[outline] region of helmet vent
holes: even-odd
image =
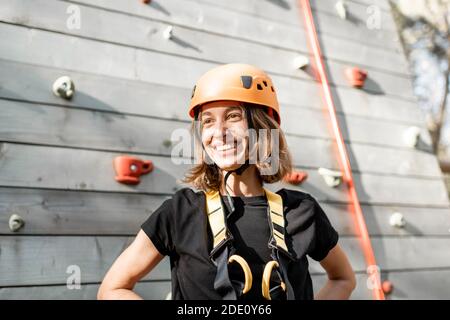
[[[262,84],[257,84],[257,89],[259,90],[263,90],[262,86],[260,85]]]
[[[266,88],[268,86],[266,81],[264,79],[263,83]]]
[[[252,77],[250,76],[241,76],[241,80],[244,88],[249,89],[251,88],[252,82]]]
[[[272,85],[271,87],[271,91],[274,92],[274,89]]]

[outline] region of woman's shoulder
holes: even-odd
[[[318,211],[318,203],[316,199],[310,194],[305,192],[294,190],[284,189],[280,189],[277,193],[282,197],[285,217],[288,223],[288,231],[293,232],[297,231],[299,228],[302,229],[312,224],[316,215]]]
[[[318,202],[317,201],[311,194],[297,190],[294,190],[282,188],[275,193],[279,194],[282,197],[283,201],[283,206],[291,208],[302,204],[305,205],[316,205],[314,204]]]
[[[205,200],[205,196],[204,192],[185,187],[180,189],[173,194],[169,201],[170,201],[175,212],[189,212],[193,210],[197,210],[201,207],[204,207]]]

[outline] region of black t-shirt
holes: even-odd
[[[171,199],[167,200],[142,224],[142,230],[146,233],[160,253],[170,257],[172,285],[172,299],[180,299],[218,300],[222,297],[215,291],[213,285],[216,272],[216,268],[209,257],[213,242],[205,211],[206,203],[205,194],[186,188],[178,191]],[[310,194],[285,189],[281,189],[277,193],[282,197],[284,210],[286,230],[286,243],[290,252],[295,253],[295,259],[288,268],[288,279],[294,289],[296,299],[313,299],[313,291],[311,278],[308,269],[307,255],[317,261],[321,261],[338,242],[338,234],[331,225],[326,215],[315,199]],[[264,220],[262,212],[267,203],[255,196],[236,200],[238,211],[229,217],[228,221],[230,230],[236,238],[234,244],[239,252],[247,261],[253,262],[252,271],[258,276],[257,265],[266,262],[270,259],[270,252],[267,248],[267,243],[270,232],[268,227],[267,216]],[[255,279],[253,287],[260,286],[260,282]],[[230,267],[230,277],[234,271]],[[241,216],[238,210],[243,210]]]

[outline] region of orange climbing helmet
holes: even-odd
[[[271,79],[264,71],[251,65],[234,63],[232,64],[227,64],[216,67],[203,74],[197,82],[193,89],[191,99],[189,110],[189,115],[194,119],[196,110],[200,106],[209,102],[224,100],[231,100],[249,103],[267,107],[267,112],[280,124],[279,107],[276,92]]]

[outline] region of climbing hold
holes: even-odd
[[[294,60],[294,64],[293,62],[295,68],[298,69],[305,69],[309,64],[309,59],[305,56],[299,55],[301,56],[297,56]]]
[[[394,212],[390,217],[389,222],[391,226],[399,228],[402,228],[406,225],[406,221],[403,215],[399,212]]]
[[[347,16],[347,5],[345,1],[341,0],[338,0],[335,5],[335,9],[338,15],[341,19],[346,20]]]
[[[354,87],[358,88],[362,88],[369,73],[365,70],[361,69],[357,67],[352,67],[354,68],[347,68],[345,71],[346,76],[350,84]]]
[[[405,143],[408,147],[413,148],[417,147],[417,146],[419,142],[421,133],[421,129],[420,128],[415,126],[412,126],[407,129],[404,132],[403,138]]]
[[[16,232],[24,226],[25,222],[22,217],[16,214],[12,214],[9,219],[9,227],[11,231]]]
[[[70,77],[66,76],[62,76],[55,81],[53,85],[53,93],[57,96],[62,98],[68,100],[72,99],[73,96],[75,91],[75,87],[74,83]]]
[[[128,156],[119,156],[114,159],[113,164],[116,174],[115,180],[121,183],[128,184],[136,184],[140,183],[139,177],[144,174],[150,173],[153,169],[153,164],[151,160],[146,161],[136,158]]]
[[[141,0],[142,3],[147,4],[151,3],[151,0]]]
[[[171,26],[169,26],[165,29],[163,33],[163,37],[167,40],[168,40],[172,39],[173,35],[173,26],[169,25]]]
[[[324,178],[326,184],[330,187],[335,187],[339,185],[341,183],[343,174],[339,171],[332,170],[324,168],[323,169],[322,167],[318,169],[318,173]]]
[[[285,176],[284,179],[287,182],[296,185],[300,184],[307,179],[308,175],[307,172],[301,171],[293,171]]]
[[[382,289],[385,294],[390,294],[393,290],[393,286],[392,282],[391,282],[387,280],[386,280],[384,281],[383,281],[382,285]]]

